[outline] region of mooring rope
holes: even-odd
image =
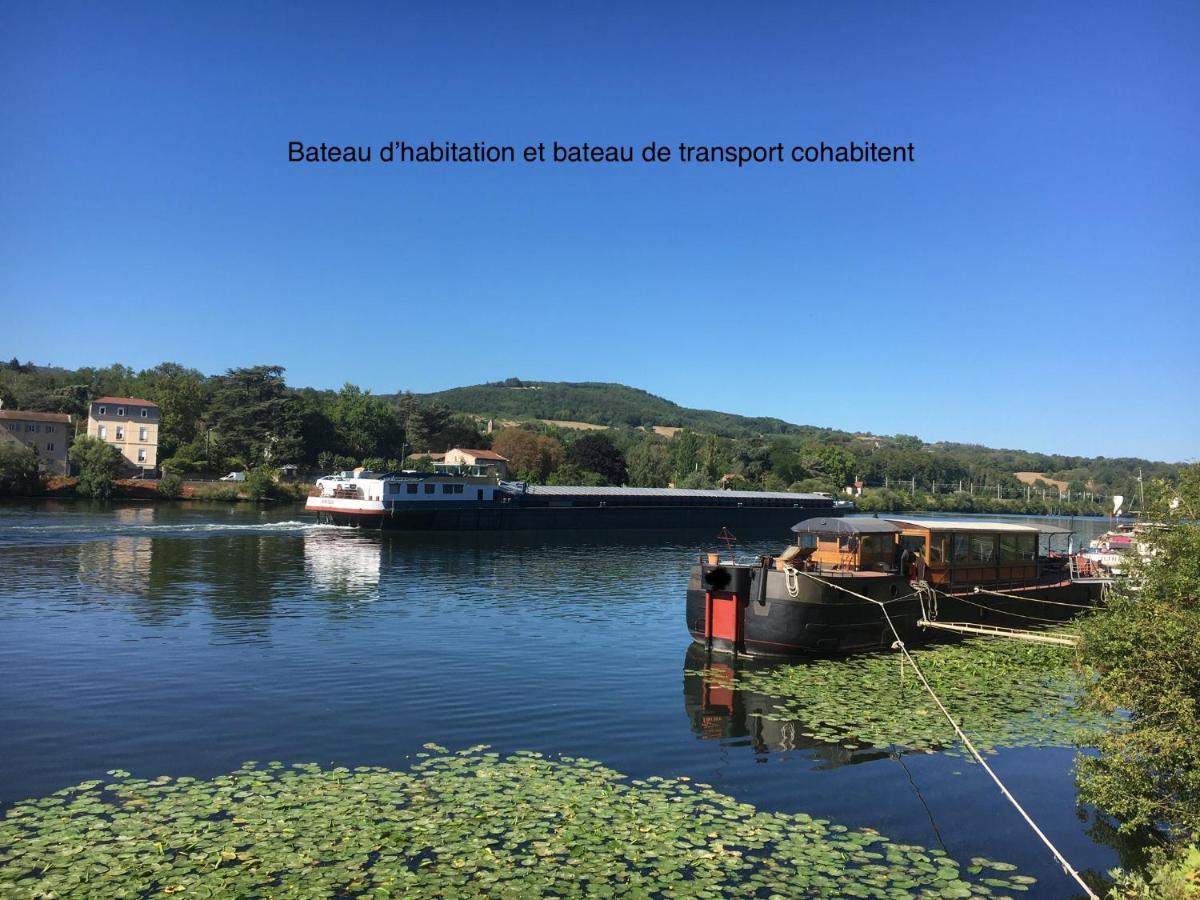
[[[1008,599],[1015,599],[1059,606],[1090,610],[1096,609],[1095,605],[1070,603],[1062,601],[1058,601],[1035,597],[1009,593],[975,587],[973,593],[980,594],[988,594]]]
[[[942,713],[971,754],[989,775],[1005,797],[1049,850],[1062,868],[1084,891],[1090,900],[1100,900],[1063,855],[1038,826],[1000,779],[949,712],[929,683],[916,661],[901,638],[885,606],[882,602],[802,571],[801,574],[818,582],[874,603],[880,607],[886,621],[895,638],[894,647],[898,648],[912,666],[915,673]]]

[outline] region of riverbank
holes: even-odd
[[[246,482],[190,481],[170,480],[165,478],[160,480],[136,479],[116,479],[112,481],[111,499],[156,502],[173,502],[179,500],[197,500],[223,502],[255,502],[272,501],[303,502],[311,487],[306,483],[286,483],[274,482],[265,490],[248,486]],[[0,499],[25,500],[49,499],[56,500],[88,499],[81,496],[77,490],[78,478],[55,476],[45,481],[39,490],[27,490],[17,494],[0,495]]]

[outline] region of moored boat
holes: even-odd
[[[1049,527],[996,522],[846,516],[807,518],[792,527],[795,542],[779,555],[741,563],[712,553],[691,567],[685,620],[693,639],[718,652],[764,656],[840,653],[889,648],[895,640],[894,629],[905,642],[920,642],[947,625],[1029,629],[1061,622],[1098,605],[1103,585],[1101,581],[1072,579],[1068,554],[1051,550],[1052,539],[1070,532]]]

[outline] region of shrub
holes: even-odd
[[[80,471],[76,489],[81,496],[96,499],[110,499],[112,492],[112,483],[119,470],[121,456],[117,448],[94,437],[86,436],[77,439],[71,447],[70,456]]]
[[[0,494],[20,494],[35,490],[42,484],[38,469],[38,462],[36,454],[28,448],[15,443],[0,443]]]
[[[273,470],[265,467],[260,467],[250,471],[244,483],[244,489],[248,498],[254,501],[270,499],[276,496],[278,486],[275,480],[275,474]]]
[[[177,499],[183,496],[183,480],[181,476],[173,472],[166,472],[158,483],[157,488],[158,493],[165,498],[172,499]]]

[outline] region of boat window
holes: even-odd
[[[944,539],[939,536],[933,536],[931,539],[929,559],[930,563],[943,563]]]
[[[415,483],[408,483],[406,486],[408,494],[418,494],[418,485]]]
[[[815,548],[817,545],[817,536],[813,534],[799,534],[797,538],[797,546],[803,548]]]
[[[995,561],[995,535],[991,534],[970,536],[970,562],[990,563]]]
[[[1019,535],[1010,533],[999,535],[999,561],[1003,563],[1008,562],[1019,562],[1023,558],[1019,546],[1018,541]]]
[[[925,535],[903,535],[901,538],[901,546],[910,550],[917,556],[924,556],[926,540]]]
[[[1038,548],[1038,535],[1028,534],[1018,535],[1018,551],[1021,559],[1031,561],[1036,560]]]
[[[460,494],[464,493],[464,485],[460,484],[455,484],[455,493]]]
[[[434,484],[428,483],[424,485],[424,494],[434,494],[436,490],[436,485]]]
[[[395,482],[389,484],[390,493],[397,494],[401,492],[402,484]]]
[[[889,534],[864,535],[861,544],[861,554],[864,559],[881,560],[891,562],[894,551],[894,542]]]
[[[969,553],[969,536],[965,534],[953,534],[953,562],[967,562]]]

